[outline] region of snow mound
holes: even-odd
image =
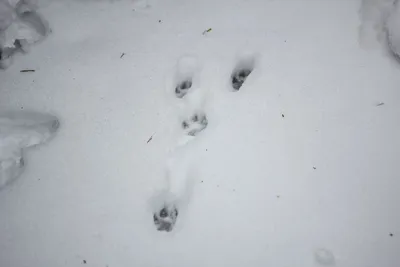
[[[59,122],[57,118],[53,116],[45,114],[30,112],[0,112],[0,189],[14,180],[22,173],[24,165],[23,153],[23,149],[35,146],[47,142],[55,133],[59,127]]]
[[[50,31],[47,23],[36,11],[37,5],[31,0],[20,0],[16,1],[10,0],[0,0],[0,68],[6,69],[12,62],[12,57],[18,52],[28,52],[31,45],[43,39]]]

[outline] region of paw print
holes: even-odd
[[[206,128],[208,124],[207,116],[203,113],[195,113],[191,118],[187,119],[182,122],[182,127],[186,133],[186,134],[191,136],[195,136]]]
[[[154,223],[158,231],[164,231],[168,232],[172,231],[177,219],[178,215],[178,211],[176,207],[174,206],[164,206],[159,212],[155,213],[154,213],[153,217]]]
[[[232,73],[231,80],[233,89],[237,91],[238,90],[241,88],[247,77],[251,74],[252,70],[250,69],[241,69]]]
[[[189,90],[192,86],[192,80],[190,79],[186,80],[185,80],[178,84],[175,89],[175,94],[177,98],[182,98],[187,94]]]
[[[231,77],[231,84],[234,91],[239,91],[245,82],[248,77],[253,71],[255,67],[256,63],[256,59],[255,55],[247,54],[248,55],[245,54],[241,56],[232,72]]]

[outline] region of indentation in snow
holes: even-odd
[[[192,82],[191,78],[186,80],[185,80],[178,84],[176,88],[175,89],[175,93],[178,98],[182,98],[186,95],[188,91],[191,87],[192,86]]]
[[[40,113],[28,112],[0,112],[0,189],[14,180],[22,173],[24,165],[23,154],[24,149],[44,143],[54,136],[60,125],[58,120],[56,117],[49,115]]]
[[[391,51],[395,56],[400,57],[400,6],[399,1],[395,1],[397,2],[394,4],[389,17],[387,21],[387,31],[388,45]]]
[[[231,75],[231,79],[232,89],[233,87],[234,91],[238,91],[241,88],[248,77],[252,72],[254,70],[255,64],[255,59],[254,55],[243,55],[238,61]]]
[[[176,66],[175,75],[175,83],[176,85],[175,90],[175,94],[177,98],[183,98],[189,91],[192,87],[193,83],[193,79],[195,75],[198,70],[198,62],[196,58],[191,56],[183,56],[183,57],[179,59]]]
[[[187,119],[182,122],[182,127],[187,135],[194,136],[201,132],[202,131],[207,127],[208,123],[208,122],[207,118],[205,114],[201,112],[199,112],[194,114],[189,118]]]
[[[178,209],[173,205],[168,206],[166,204],[165,206],[161,208],[158,212],[154,213],[153,218],[154,223],[158,231],[164,231],[168,232],[172,231],[177,219],[179,212],[178,214]]]
[[[327,266],[331,266],[335,264],[335,258],[332,252],[326,249],[322,248],[315,250],[314,256],[316,261],[316,262],[322,265]]]
[[[369,48],[377,46],[382,46],[383,49],[388,49],[390,53],[397,57],[400,57],[400,5],[398,0],[363,0],[359,12],[361,23],[359,27],[359,41],[361,46],[365,48]]]

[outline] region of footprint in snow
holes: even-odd
[[[195,136],[205,129],[207,127],[208,123],[208,122],[207,118],[205,114],[201,112],[199,112],[194,114],[189,118],[185,119],[182,123],[182,127],[186,134],[190,136]]]
[[[178,98],[184,98],[190,90],[191,88],[192,90],[193,80],[195,75],[198,70],[198,60],[194,57],[189,56],[185,56],[181,58],[180,58],[177,63],[175,77],[175,96]]]
[[[183,81],[182,81],[176,86],[175,90],[175,94],[177,98],[182,98],[187,94],[189,90],[192,86],[192,82],[191,78],[188,78]]]
[[[168,206],[166,205],[163,207],[157,212],[153,214],[153,220],[156,227],[158,231],[164,231],[168,232],[172,231],[176,222],[179,212],[178,214],[178,209],[174,206]]]
[[[254,56],[246,56],[239,60],[232,72],[231,77],[231,84],[234,91],[239,91],[245,82],[248,77],[252,72],[254,70],[255,64],[255,60]]]

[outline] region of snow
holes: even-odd
[[[360,39],[360,30],[381,23],[375,19],[383,15],[384,26],[389,19],[380,8],[371,21],[360,19],[360,8],[371,7],[360,1],[259,1],[255,0],[187,1],[53,1],[41,0],[38,10],[52,28],[51,35],[25,55],[16,55],[14,64],[0,74],[0,106],[2,110],[21,109],[57,115],[62,125],[53,141],[26,154],[25,173],[0,192],[0,266],[26,267],[37,266],[194,266],[380,266],[397,267],[400,263],[398,252],[400,246],[399,173],[400,143],[399,64],[379,49],[364,49],[370,38]],[[171,231],[157,231],[153,216],[165,205],[170,213],[175,206],[179,212]],[[232,73],[245,66],[253,69],[238,91],[232,88]],[[192,86],[181,99],[174,93],[178,84],[191,77]],[[195,114],[207,116],[207,125],[192,119]],[[21,69],[32,69],[36,72],[20,73]],[[190,126],[184,129],[182,124],[185,119]]]
[[[388,40],[390,49],[392,50],[394,54],[400,57],[400,30],[399,32],[400,26],[400,5],[398,1],[397,1],[393,8],[391,9],[391,13],[387,20],[388,36]]]
[[[22,173],[25,162],[22,155],[23,149],[42,144],[48,141],[52,138],[59,127],[59,122],[57,118],[50,115],[31,112],[18,112],[2,111],[0,114],[0,190],[15,180]]]
[[[14,55],[18,52],[28,52],[33,44],[37,43],[45,38],[48,34],[50,30],[46,22],[36,11],[37,6],[35,5],[35,1],[29,0],[0,0],[0,69],[8,68],[12,63]]]
[[[381,46],[384,52],[390,52],[397,60],[400,55],[400,11],[399,0],[363,0],[360,9],[360,14],[361,22],[359,29],[359,39],[362,47],[368,48],[371,47]]]
[[[320,248],[321,249],[316,250],[315,255],[315,257],[316,261],[322,265],[327,265],[327,266],[336,264],[335,263],[335,260],[333,254],[328,250]]]

